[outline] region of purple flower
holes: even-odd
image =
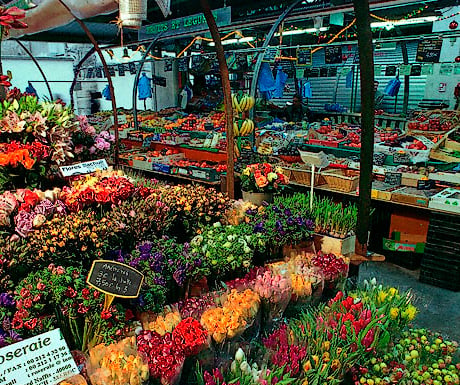
[[[154,283],[157,285],[161,286],[165,286],[166,284],[166,280],[162,277],[155,277],[154,279]]]
[[[278,220],[277,219],[275,226],[278,231],[282,231],[283,229],[282,223]]]
[[[278,206],[273,206],[272,209],[275,213],[279,213],[280,211]]]
[[[257,210],[255,209],[247,209],[246,212],[247,215],[252,216],[256,214],[257,212]]]
[[[48,216],[52,215],[55,209],[55,205],[54,204],[51,200],[47,199],[46,199],[37,204],[38,205],[34,208],[35,213],[43,215],[48,217]]]
[[[262,205],[264,207],[266,207],[270,204],[268,202],[264,201],[263,200]]]
[[[23,210],[18,213],[14,219],[15,221],[16,226],[15,230],[21,237],[26,238],[28,235],[33,229],[33,220],[36,214],[34,213],[29,213],[24,210]]]
[[[153,245],[151,242],[147,241],[142,243],[141,243],[137,248],[141,254],[148,254],[151,252]]]
[[[259,233],[264,232],[264,224],[263,222],[259,222],[255,225],[254,229],[254,233]]]
[[[307,219],[306,223],[305,221],[306,226],[309,230],[313,230],[314,228],[314,223],[311,219]]]
[[[290,217],[292,214],[290,209],[285,209],[284,213],[285,215]]]
[[[66,215],[67,210],[65,204],[60,200],[56,200],[55,203],[55,209],[56,213],[60,214],[61,215]]]
[[[182,287],[185,283],[186,279],[186,272],[183,268],[179,268],[173,273],[173,277],[177,284]]]
[[[305,223],[304,222],[303,218],[299,216],[299,217],[296,218],[296,221],[299,226],[301,226]]]
[[[13,296],[7,293],[0,293],[0,306],[7,307],[11,307],[15,306],[15,302]]]
[[[289,217],[286,222],[287,222],[288,225],[291,226],[295,224],[295,221],[290,217]]]

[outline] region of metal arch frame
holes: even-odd
[[[74,78],[71,85],[70,89],[69,93],[70,91],[71,108],[74,109],[74,98],[73,96],[75,87],[77,82],[77,78],[79,74],[84,63],[88,60],[90,56],[94,54],[96,51],[95,47],[91,47],[91,48],[83,57],[76,66],[74,74]]]
[[[161,36],[161,34],[159,34],[149,45],[145,51],[143,56],[140,62],[140,65],[136,73],[133,86],[133,92],[132,96],[133,100],[133,115],[134,127],[136,131],[138,130],[137,107],[137,95],[138,83],[143,67],[147,58],[150,53],[150,52]]]
[[[40,65],[31,52],[19,39],[13,39],[11,40],[15,40],[18,44],[27,54],[32,60],[41,74],[47,87],[51,101],[54,99],[49,82],[48,81],[45,74]]]
[[[262,46],[262,52],[258,53],[257,61],[254,68],[254,73],[250,90],[250,96],[255,97],[258,83],[259,74],[263,59],[265,50],[269,45],[271,40],[278,29],[279,26],[294,8],[302,2],[302,0],[295,0],[278,18],[271,28],[267,35],[266,35],[264,44]],[[254,107],[249,113],[250,119],[254,120]]]

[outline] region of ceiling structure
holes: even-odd
[[[241,30],[247,36],[263,36],[276,19],[291,2],[280,0],[254,0],[250,3],[246,0],[211,0],[213,10],[230,5],[232,17],[232,25],[228,28],[223,28],[221,32],[237,29]],[[353,8],[351,0],[306,0],[292,12],[288,19],[289,27],[308,28],[313,26],[313,19],[316,15],[325,17],[324,22],[328,25],[328,17],[331,13],[344,12],[345,16],[345,25],[353,19]],[[426,8],[423,15],[434,15],[437,9],[458,4],[456,0],[428,0],[424,1],[410,0],[370,0],[371,10],[377,15],[391,19],[398,19],[409,13],[415,8],[422,6]],[[109,15],[101,15],[84,21],[101,45],[120,45],[120,32],[116,24],[117,12]],[[37,40],[42,41],[87,43],[88,39],[80,27],[75,21],[70,24],[37,34],[23,36],[20,40]],[[193,15],[201,12],[200,1],[180,0],[171,0],[171,19]],[[165,18],[154,0],[149,0],[148,16],[145,25],[163,22]],[[431,27],[428,22],[426,25],[421,24],[416,26],[402,27],[398,30],[398,34],[421,34],[431,32]],[[123,41],[127,44],[137,43],[138,39],[138,31],[124,28],[123,33]],[[305,36],[292,36],[288,40],[296,45],[300,39],[305,42]],[[339,26],[330,26],[330,32],[336,32],[342,28]]]

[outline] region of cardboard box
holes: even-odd
[[[333,237],[319,234],[314,234],[314,243],[316,250],[320,250],[324,253],[331,253],[337,255],[349,256],[355,253],[356,236],[353,235],[343,239]]]
[[[429,202],[431,196],[435,195],[438,192],[435,190],[418,190],[412,187],[403,187],[403,188],[396,190],[392,194],[391,201],[402,203],[415,206],[428,207]]]
[[[383,238],[383,250],[402,252],[407,252],[424,253],[425,246],[425,242],[415,242],[401,241],[401,232],[393,232],[391,239]]]

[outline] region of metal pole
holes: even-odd
[[[407,115],[409,101],[410,81],[410,76],[408,75],[404,75],[404,88],[403,103],[402,114]],[[404,66],[409,64],[407,46],[405,41],[401,41],[401,46],[403,62]],[[396,98],[397,100],[397,95]]]
[[[32,60],[41,74],[44,80],[48,90],[50,96],[50,100],[51,102],[54,98],[51,89],[45,74],[42,69],[40,65],[28,48],[19,40],[17,39],[12,39],[15,40],[28,55]]]
[[[111,98],[113,114],[114,122],[113,126],[115,138],[114,158],[114,162],[116,166],[118,166],[119,160],[119,141],[118,122],[117,109],[116,105],[114,89],[112,79],[110,74],[108,68],[106,61],[100,48],[96,40],[91,32],[83,21],[74,15],[71,9],[65,4],[63,0],[58,0],[74,18],[75,20],[80,26],[84,31],[93,45],[100,59],[106,75],[108,81]]]
[[[373,161],[374,129],[375,100],[374,83],[374,64],[372,40],[372,33],[370,27],[369,0],[353,0],[355,12],[360,60],[361,113],[362,120],[361,127],[361,145],[360,168],[359,193],[357,231],[358,244],[357,252],[364,255],[367,251],[368,231],[370,224],[371,196]]]
[[[77,82],[77,78],[85,61],[95,52],[95,48],[93,46],[83,57],[79,62],[76,67],[75,69],[74,78],[71,85],[70,89],[70,93],[71,107],[73,110],[74,106],[74,99],[73,95],[75,86]]]
[[[140,75],[142,71],[143,66],[148,56],[158,39],[158,36],[156,39],[151,42],[145,51],[143,56],[140,62],[140,64],[135,76],[133,88],[133,113],[134,127],[136,131],[138,130],[137,107],[137,95],[138,83]]]
[[[227,192],[230,198],[235,198],[234,183],[234,145],[233,118],[233,113],[231,97],[231,87],[229,77],[229,73],[224,51],[216,21],[209,5],[208,0],[200,0],[201,6],[209,28],[212,37],[215,44],[216,52],[220,70],[221,78],[224,94],[224,102],[226,118],[227,152]]]

